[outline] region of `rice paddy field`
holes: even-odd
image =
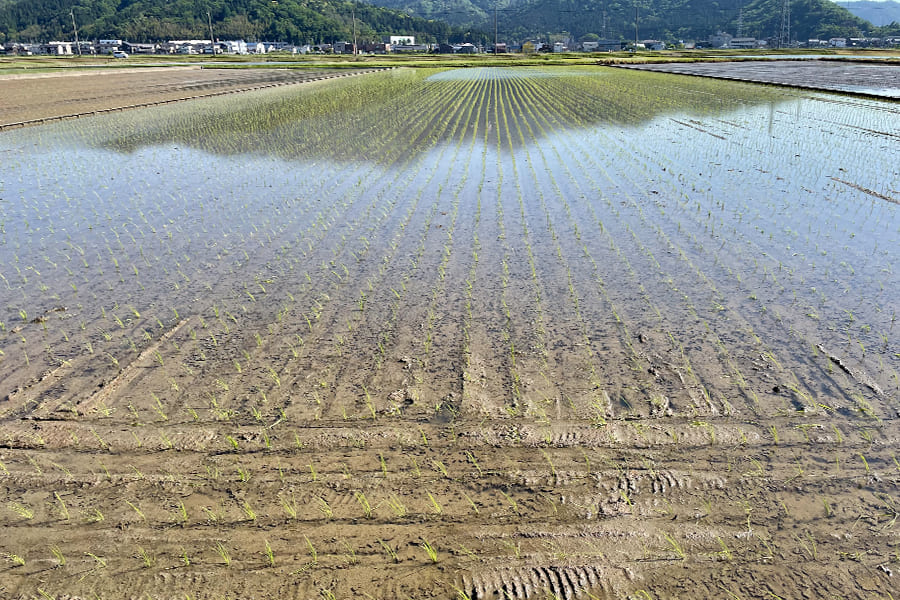
[[[445,598],[449,599],[894,598],[900,588],[900,462],[897,457],[900,378],[900,105],[894,102],[604,67],[428,70],[397,69],[0,132],[0,597],[15,599]]]

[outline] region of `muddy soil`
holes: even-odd
[[[479,70],[439,80],[402,75],[396,96],[369,93],[398,73],[369,74],[310,97],[280,89],[163,107],[184,112],[203,137],[219,135],[238,104],[272,112],[287,103],[366,97],[405,124],[401,130],[380,129],[363,109],[341,113],[348,127],[332,141],[348,156],[337,161],[310,138],[307,155],[287,159],[263,145],[239,154],[199,150],[188,135],[116,150],[103,136],[141,129],[141,110],[1,133],[0,243],[0,598],[347,598],[543,599],[558,598],[869,598],[896,595],[900,566],[898,423],[898,231],[896,169],[859,149],[895,146],[896,124],[875,130],[894,105],[778,93],[770,102],[747,103],[753,88],[726,88],[732,96],[709,94],[678,77],[608,70],[567,73]],[[646,81],[664,100],[687,89],[702,105],[649,115],[577,116],[592,92]],[[406,146],[386,163],[361,159],[355,145],[384,148],[399,137],[440,142]],[[231,134],[244,141],[261,126],[242,117]],[[840,153],[821,152],[823,140],[843,139]],[[800,163],[795,155],[816,150],[816,163]]]
[[[623,65],[624,68],[709,77],[734,80],[774,84],[808,89],[850,92],[873,97],[900,98],[900,65],[863,63],[849,60],[744,60],[732,62],[703,62],[636,65]]]
[[[130,69],[78,69],[61,73],[39,74],[32,76],[0,76],[0,95],[4,100],[0,109],[0,128],[37,120],[76,116],[97,112],[118,110],[143,105],[172,102],[193,98],[317,80],[356,72],[344,70],[338,72],[321,69],[306,70],[294,69],[202,69],[198,67],[147,67]]]

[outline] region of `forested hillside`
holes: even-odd
[[[388,34],[414,35],[419,42],[492,42],[495,26],[501,41],[514,42],[530,39],[599,37],[612,40],[659,39],[669,41],[705,39],[719,31],[762,39],[776,37],[780,34],[783,0],[371,0],[382,7],[346,0],[212,0],[203,3],[187,0],[77,0],[32,0],[0,0],[0,41],[33,41],[72,37],[72,12],[83,39],[120,38],[137,41],[209,37],[208,11],[216,37],[313,43],[353,39],[354,20],[359,41],[375,41]],[[899,35],[900,26],[876,27],[829,0],[791,0],[791,39],[803,41],[816,38]]]
[[[567,33],[576,40],[587,34],[595,34],[602,38],[631,40],[636,37],[675,41],[681,39],[704,39],[720,30],[736,35],[738,31],[738,20],[742,16],[741,34],[749,37],[764,38],[778,36],[781,26],[782,0],[502,0],[498,3],[488,0],[370,0],[380,5],[401,9],[416,15],[445,19],[451,23],[465,22],[472,14],[482,19],[479,23],[484,29],[493,30],[495,15],[500,37],[514,39]],[[838,36],[855,36],[878,33],[873,26],[830,0],[791,0],[791,38],[797,40]]]
[[[382,35],[393,34],[415,35],[417,41],[444,42],[452,39],[461,41],[478,35],[461,29],[455,31],[444,22],[408,16],[399,12],[366,4],[337,0],[217,0],[200,3],[190,0],[125,0],[120,3],[110,0],[79,0],[74,8],[72,0],[0,0],[0,41],[24,41],[72,38],[72,10],[82,39],[117,38],[147,42],[168,39],[209,38],[208,11],[216,37],[224,39],[241,38],[249,40],[279,40],[297,43],[314,43],[353,39],[354,18],[359,41],[380,40]]]

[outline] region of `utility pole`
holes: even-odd
[[[498,32],[498,11],[497,6],[495,3],[494,20],[495,29],[494,46],[494,54],[497,55]]]
[[[74,14],[74,9],[70,10],[70,15],[72,19],[74,34],[75,42],[78,54],[80,56],[82,55],[78,37],[77,27]]]
[[[634,51],[637,52],[639,37],[638,30],[639,32],[639,8],[637,2],[635,5],[635,34]]]
[[[211,23],[211,16],[209,11],[207,11],[209,31],[212,51],[214,56],[217,53],[216,50],[215,40],[213,36],[213,31]]]
[[[353,35],[353,55],[356,56],[357,54],[357,32],[355,16],[355,1],[352,7]]]

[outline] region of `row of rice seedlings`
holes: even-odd
[[[313,307],[305,317],[306,319],[306,323],[310,325],[309,329],[312,330],[312,324],[321,313],[324,308],[323,303],[323,299],[326,300],[336,294],[329,294],[323,291],[320,291],[317,298],[313,302]],[[284,370],[270,364],[266,371],[270,376],[273,371],[276,373],[276,377],[271,378],[276,385],[273,387],[278,387],[278,379],[280,379],[280,375],[277,374]],[[346,234],[342,236],[341,243],[334,249],[333,253],[337,256],[340,254],[340,250],[344,245],[347,239]],[[323,271],[329,270],[323,261],[321,268],[326,281],[329,280],[328,274]],[[279,318],[283,321],[287,315],[288,317],[288,312],[284,310],[279,312]],[[313,332],[311,331],[303,333],[300,339],[302,339],[304,335],[309,335]],[[375,205],[375,201],[369,205],[369,212]],[[259,342],[260,340],[258,339],[256,344],[257,348],[262,348]],[[337,264],[333,257],[329,264]],[[359,178],[359,181],[363,181],[362,180],[367,177],[364,175]],[[327,229],[329,227],[323,222],[323,229]],[[346,266],[344,263],[340,263],[344,266],[341,267],[346,270]],[[310,248],[314,247],[311,241],[309,244]],[[381,212],[382,216],[387,216],[388,213],[382,213]],[[315,342],[315,336],[312,336],[312,341]],[[295,354],[295,350],[291,350],[291,354]],[[354,226],[350,225],[351,233]],[[322,219],[321,218],[316,221],[321,223]],[[341,273],[341,275],[346,275],[346,273]],[[377,223],[371,227],[377,226]],[[264,341],[266,339],[259,337]],[[248,358],[247,360],[249,361],[252,359]],[[336,284],[337,286],[338,284],[334,282],[331,282]],[[331,268],[330,271],[334,271]],[[312,319],[310,316],[311,313]],[[357,221],[359,222],[359,218]],[[251,299],[252,302],[252,296]]]
[[[427,253],[427,247],[432,220],[438,215],[441,199],[439,193],[429,209],[421,226],[421,234],[417,242],[396,240],[392,244],[396,249],[416,245],[409,267],[400,274],[400,283],[391,285],[381,284],[380,289],[370,284],[366,303],[379,307],[367,320],[379,323],[375,328],[361,324],[361,329],[369,333],[380,332],[376,341],[378,351],[374,357],[374,362],[362,361],[358,364],[347,364],[340,370],[336,378],[336,385],[343,386],[348,378],[354,382],[360,378],[350,375],[353,369],[363,369],[366,373],[361,379],[372,385],[368,398],[384,398],[396,390],[381,387],[394,385],[382,372],[382,367],[389,356],[400,359],[409,355],[406,351],[395,347],[398,342],[398,327],[403,327],[410,316],[405,310],[402,321],[400,307],[409,293],[410,284],[418,287],[418,279],[413,280],[413,274],[419,270],[422,258],[427,256],[429,261],[438,258],[434,253]],[[439,172],[439,166],[449,148],[444,145],[437,154],[427,156],[432,162],[416,194],[417,201],[434,185],[433,179]],[[440,127],[456,130],[461,122],[464,114],[461,106],[450,114],[441,122]],[[370,352],[361,347],[355,356],[366,356]],[[387,274],[388,262],[383,262],[380,268],[383,274]],[[443,232],[452,240],[452,225],[449,231]],[[389,406],[387,410],[395,413],[398,406]],[[387,311],[391,313],[385,320],[380,316]],[[382,296],[387,298],[382,302],[377,299]],[[439,191],[443,188],[442,184],[438,186]],[[458,145],[454,152],[458,153]]]
[[[559,413],[563,393],[557,383],[550,379],[551,368],[548,359],[548,344],[541,282],[538,273],[522,188],[522,176],[519,172],[514,149],[511,145],[508,149],[512,164],[518,209],[530,276],[527,280],[531,289],[529,294],[523,289],[511,297],[520,301],[527,299],[534,308],[526,312],[523,307],[522,313],[530,322],[529,335],[519,334],[516,339],[524,352],[520,351],[520,362],[527,363],[519,367],[524,375],[521,380],[527,379],[525,414],[536,416],[549,427],[552,423],[547,411]],[[527,147],[525,134],[518,120],[515,121],[515,136],[510,130],[507,115],[512,111],[521,111],[516,85],[505,86],[504,106],[509,108],[503,111],[503,125],[508,139],[518,138],[522,148]],[[530,354],[537,354],[537,367],[530,367]],[[533,161],[528,160],[527,165],[536,184]],[[535,190],[543,206],[543,190],[535,185]],[[525,289],[526,278],[519,276],[519,285]],[[547,439],[553,435],[548,430]],[[533,371],[537,371],[538,377],[534,377]],[[515,349],[511,347],[513,358]]]
[[[556,191],[554,195],[562,205],[569,221],[567,227],[572,229],[577,240],[581,237],[577,221],[572,220],[571,210],[566,198],[567,194],[562,193],[550,167],[554,164],[559,165],[565,170],[565,166],[561,163],[555,163],[544,154],[543,148],[538,147],[538,151],[545,163],[548,172],[546,176]],[[594,417],[602,422],[608,415],[601,414],[609,408],[609,396],[594,380],[596,376],[592,375],[591,388],[594,394],[601,394],[593,403],[597,412]],[[552,128],[556,126],[550,119],[532,112],[530,107],[523,107],[522,111],[530,115],[530,119],[524,122],[529,131],[535,131],[531,128],[536,126],[541,132],[546,128]],[[577,280],[573,278],[571,267],[565,266],[566,276],[569,284],[570,298],[578,314],[586,309],[579,304],[580,295],[574,291],[577,286]],[[579,321],[582,325],[582,334],[586,340],[584,345],[590,358],[592,353],[589,335],[584,328],[585,317],[580,316]],[[629,349],[632,359],[636,358],[626,325],[621,331],[624,336],[624,346]],[[557,249],[557,255],[560,260],[564,260],[564,255],[559,237],[553,234],[553,238]],[[609,304],[613,315],[618,314],[615,303],[606,295],[605,299]],[[545,205],[544,210],[548,224],[553,232],[552,220],[549,210]],[[546,114],[553,115],[565,112],[559,108]],[[549,149],[556,154],[559,161],[558,151],[554,145]],[[532,83],[528,79],[521,83],[524,87]],[[590,370],[593,374],[593,364]],[[621,319],[617,323],[622,324]]]
[[[438,195],[446,187],[452,187],[451,205],[449,211],[450,223],[447,231],[440,262],[436,269],[437,275],[431,286],[422,343],[422,354],[411,366],[416,392],[413,394],[421,398],[427,392],[426,401],[432,401],[436,410],[443,410],[442,399],[450,397],[452,393],[435,390],[435,382],[426,381],[440,364],[432,365],[432,361],[442,360],[452,360],[459,347],[459,340],[438,340],[439,348],[443,355],[434,356],[435,337],[438,330],[438,311],[455,304],[451,295],[459,294],[458,281],[452,281],[457,285],[448,290],[448,273],[457,243],[454,238],[459,239],[458,222],[463,190],[470,186],[469,171],[475,156],[474,148],[479,134],[477,120],[469,133],[469,124],[473,122],[473,115],[476,109],[474,98],[476,82],[472,81],[467,87],[465,93],[458,96],[458,103],[467,109],[458,113],[450,139],[456,138],[452,164],[461,166],[464,172],[458,173],[453,169],[448,169],[444,181],[438,186]],[[476,232],[481,209],[477,207],[473,227]],[[463,390],[457,390],[456,382],[448,382],[453,390],[461,395]],[[469,160],[461,160],[464,151]],[[456,298],[461,304],[462,298]]]
[[[257,277],[252,290],[245,283],[242,290],[236,289],[230,294],[237,305],[232,313],[227,307],[230,303],[228,297],[221,298],[223,306],[214,305],[210,311],[208,319],[219,324],[219,329],[210,332],[204,345],[217,355],[230,345],[244,346],[240,359],[245,361],[242,368],[238,358],[234,358],[235,370],[253,369],[251,353],[262,344],[263,338],[259,331],[252,335],[253,328],[247,328],[248,309],[244,303],[249,302],[254,309],[257,304],[257,296],[264,299],[268,294],[270,284],[264,282]],[[352,206],[348,203],[335,203],[320,208],[320,212],[297,241],[297,245],[312,246],[321,241],[328,232],[327,221],[334,218],[335,211],[348,211]],[[197,370],[193,374],[187,373],[181,376],[181,388],[188,389],[191,381],[204,376],[204,363],[200,362]],[[223,398],[217,398],[215,413],[217,419],[228,415],[227,404],[222,404]],[[196,348],[191,345],[185,348],[187,355],[198,354],[201,360],[206,356],[203,346]],[[236,382],[217,372],[215,378],[223,383],[219,387],[229,387]],[[255,337],[254,350],[248,350],[248,341]],[[222,290],[228,284],[224,282],[218,286]],[[220,394],[221,390],[209,392],[214,394]],[[206,322],[201,318],[201,324]]]
[[[734,271],[730,268],[728,270],[729,275],[733,276]],[[728,256],[733,256],[733,253],[726,253],[723,255]],[[738,275],[738,278],[739,284],[741,279]],[[796,290],[795,292],[795,297],[796,295]]]

